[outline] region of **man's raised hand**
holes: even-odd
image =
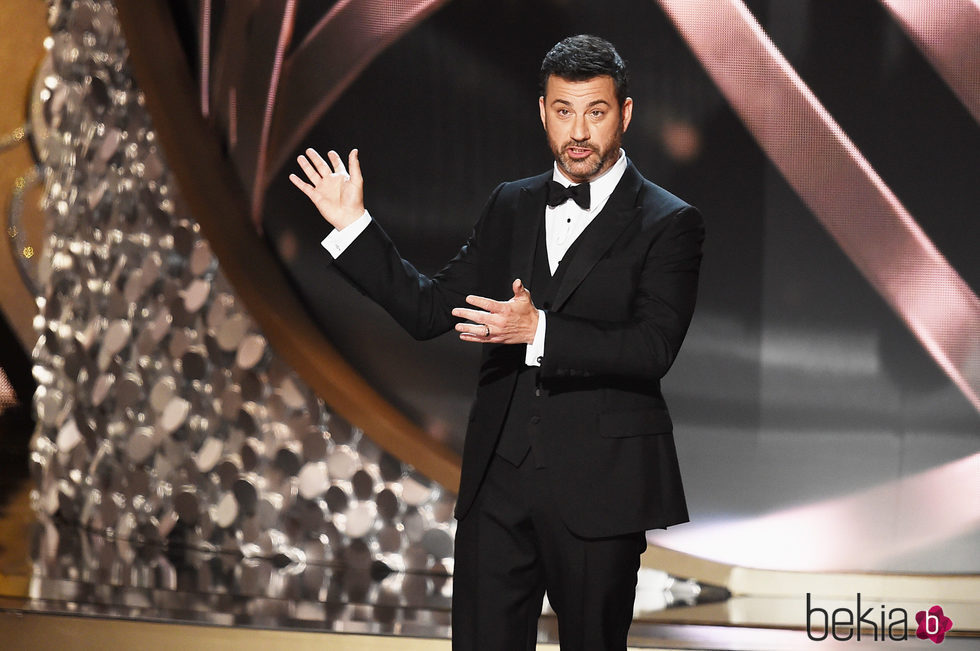
[[[335,228],[340,230],[358,219],[364,213],[363,192],[363,183],[357,149],[350,150],[349,159],[349,174],[339,154],[332,150],[327,153],[328,163],[314,149],[310,148],[296,159],[309,182],[305,182],[296,174],[289,174],[290,181],[308,196],[322,216]]]

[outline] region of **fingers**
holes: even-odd
[[[483,324],[472,324],[460,323],[455,326],[455,330],[460,333],[486,340],[487,336],[488,325]]]
[[[315,185],[320,179],[333,175],[351,177],[339,155],[334,150],[330,150],[327,155],[328,162],[314,148],[308,148],[305,152],[306,156],[301,156],[297,159],[301,167]],[[362,183],[359,161],[357,159],[357,150],[353,149],[350,154],[351,169],[356,171],[356,183]],[[315,176],[310,174],[315,172]]]
[[[295,174],[290,174],[288,178],[292,183],[309,197],[313,199],[314,188],[310,185],[302,180]]]
[[[470,295],[465,298],[467,303],[481,309],[474,309],[458,307],[452,310],[452,316],[470,321],[468,323],[459,323],[454,326],[462,341],[477,343],[493,343],[514,344],[531,342],[536,331],[538,317],[530,298],[530,293],[523,285],[521,279],[515,279],[512,284],[514,298],[504,303],[480,296]]]
[[[302,156],[297,157],[297,161],[300,167],[306,175],[309,180],[314,186],[319,183],[324,175],[320,174],[318,170],[311,163],[306,156],[300,155]],[[309,152],[314,150],[308,150]]]
[[[326,161],[314,148],[307,148],[303,155],[297,156],[297,161],[308,182],[297,174],[289,174],[290,181],[308,197],[323,217],[337,229],[342,229],[352,223],[364,213],[363,196],[363,184],[356,150],[352,150],[350,156],[352,170],[355,170],[356,177],[352,179],[339,156],[335,150],[328,151]]]
[[[329,176],[332,172],[331,168],[330,168],[319,153],[314,148],[309,148],[305,150],[306,156],[315,168],[318,174],[321,178]]]
[[[514,293],[514,298],[520,300],[530,300],[530,294],[528,290],[524,287],[522,281],[518,278],[513,281],[512,285],[512,289]]]
[[[357,148],[350,150],[349,157],[350,178],[353,183],[359,186],[363,184],[363,178],[361,173],[361,169],[359,161],[359,152]]]
[[[342,176],[349,176],[342,160],[335,150],[330,150],[327,155],[329,161],[333,168],[334,172]]]
[[[453,308],[452,313],[455,317],[466,319],[472,323],[459,323],[455,325],[455,330],[460,333],[460,339],[464,341],[483,343],[495,343],[498,339],[494,335],[496,329],[499,333],[499,328],[495,325],[491,328],[491,322],[494,316],[491,312],[462,308]],[[488,336],[488,328],[491,334]]]
[[[465,319],[480,324],[478,327],[482,332],[483,324],[487,323],[492,315],[490,312],[463,308],[454,308],[452,311],[452,315],[456,317]]]
[[[455,326],[455,330],[459,333],[459,339],[466,342],[485,344],[490,343],[508,343],[508,339],[507,335],[504,331],[500,331],[497,326],[490,326],[487,324],[460,323]]]
[[[472,295],[466,296],[466,302],[488,312],[494,313],[500,311],[503,307],[503,303],[488,298]]]

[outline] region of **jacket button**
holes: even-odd
[[[542,391],[541,388],[536,388],[535,391],[535,395],[536,397],[540,397],[542,395]]]
[[[541,419],[540,416],[532,416],[530,420],[531,425],[532,424],[539,424]]]
[[[544,363],[543,362],[543,356],[538,356],[537,359],[538,364]]]

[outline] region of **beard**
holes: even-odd
[[[621,125],[610,141],[603,147],[590,140],[582,141],[570,140],[559,146],[553,142],[549,142],[556,162],[561,169],[570,179],[580,182],[590,181],[611,167],[618,159],[621,146],[623,130]],[[575,160],[566,152],[572,147],[592,150],[592,154],[583,159]]]

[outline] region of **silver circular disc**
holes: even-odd
[[[151,428],[142,428],[137,428],[130,436],[126,444],[126,453],[131,462],[136,463],[142,463],[146,461],[157,446]]]
[[[202,472],[208,472],[216,465],[222,454],[224,445],[222,441],[213,437],[209,437],[204,442],[196,454],[195,462],[198,469]]]
[[[178,429],[185,421],[190,412],[190,403],[182,398],[178,397],[173,397],[168,403],[161,416],[159,422],[161,426],[166,433],[171,433]]]
[[[189,265],[191,273],[198,275],[204,274],[210,268],[213,258],[210,248],[207,242],[203,240],[199,240],[195,244],[190,257]]]
[[[142,294],[144,289],[143,276],[143,271],[137,268],[127,279],[123,291],[123,295],[126,301],[131,304],[136,303]]]
[[[249,324],[247,318],[239,314],[235,314],[223,321],[217,329],[217,335],[216,339],[218,344],[221,349],[229,352],[236,351],[242,339],[247,332]]]
[[[291,377],[285,377],[279,385],[279,393],[286,405],[293,409],[303,409],[306,405],[306,400],[304,396],[297,386],[296,382]]]
[[[380,550],[384,553],[395,553],[401,550],[403,539],[402,533],[393,524],[387,524],[380,529],[377,535]]]
[[[233,494],[229,492],[224,494],[216,506],[214,512],[214,521],[219,527],[224,528],[230,527],[234,522],[238,515],[238,504]]]
[[[410,475],[402,480],[402,497],[405,502],[412,506],[418,506],[424,504],[430,497],[432,489],[420,483]]]
[[[349,537],[354,538],[360,538],[364,536],[373,528],[376,521],[376,508],[373,502],[362,502],[357,504],[346,513],[346,532]]]
[[[115,393],[117,405],[124,408],[137,409],[143,401],[142,379],[134,373],[127,373],[116,385],[114,393]]]
[[[341,479],[350,479],[358,469],[359,461],[355,453],[345,446],[338,446],[329,454],[327,462],[327,466],[329,474],[332,478]]]
[[[441,529],[434,528],[426,531],[422,538],[421,543],[424,549],[436,559],[451,558],[453,553],[453,538],[448,532]]]
[[[149,398],[151,407],[158,413],[162,413],[174,396],[177,389],[176,381],[171,376],[163,376],[156,382],[151,390]]]
[[[116,320],[111,323],[107,329],[103,337],[103,350],[107,350],[110,355],[117,353],[124,347],[128,341],[131,333],[131,327],[128,321],[122,320]]]
[[[84,440],[74,418],[71,418],[60,428],[56,438],[56,444],[60,453],[68,453]]]
[[[299,493],[303,498],[311,500],[325,492],[329,487],[329,480],[326,463],[319,462],[317,463],[308,463],[304,465],[298,474],[298,489]]]
[[[103,403],[115,381],[115,375],[111,373],[102,373],[96,380],[93,386],[91,394],[91,401],[93,406],[98,407]]]
[[[193,526],[197,521],[200,509],[200,501],[195,489],[190,487],[177,494],[173,502],[175,511],[181,519],[190,526]]]
[[[266,340],[262,335],[256,334],[252,334],[243,338],[237,348],[236,363],[240,368],[246,369],[250,369],[256,365],[262,358],[266,350]]]
[[[189,313],[195,313],[203,307],[209,297],[211,290],[211,285],[210,281],[203,279],[194,279],[183,292],[184,306]]]

